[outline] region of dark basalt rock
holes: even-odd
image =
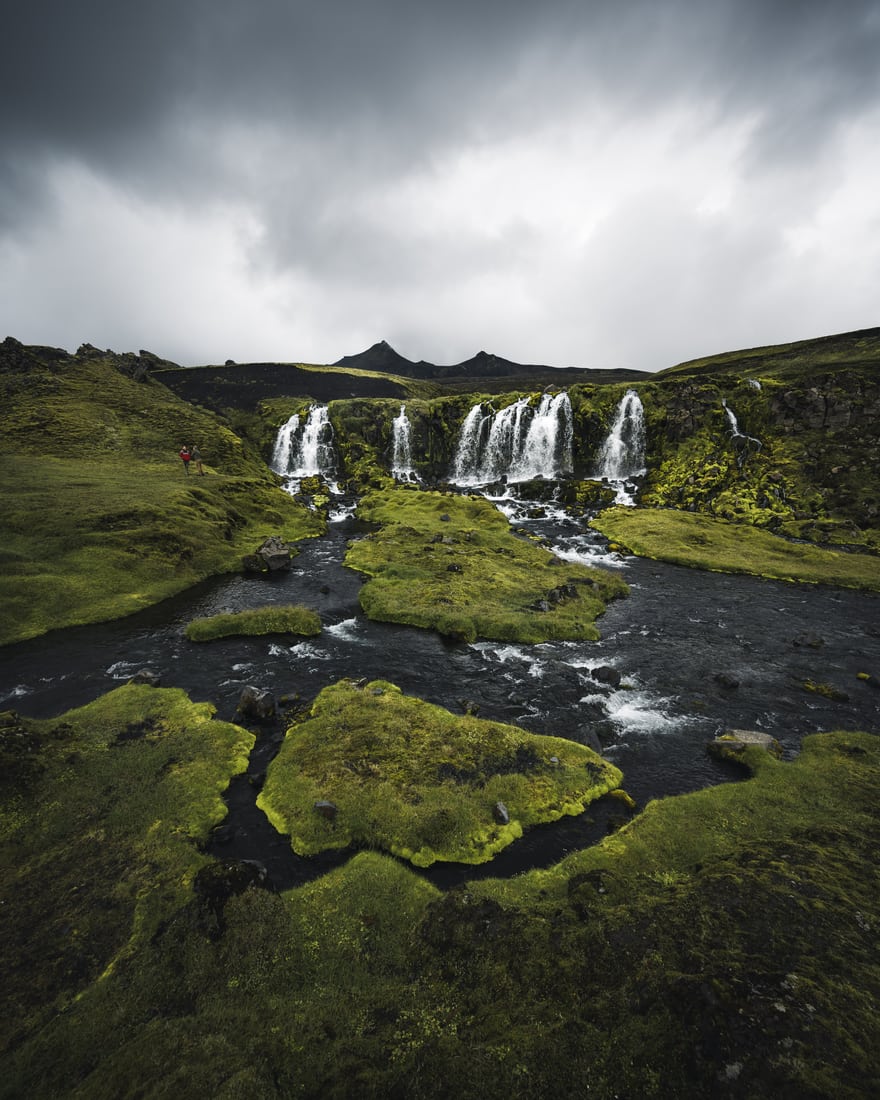
[[[252,685],[248,685],[242,690],[237,709],[240,714],[245,717],[260,720],[267,720],[273,718],[276,713],[276,702],[273,693],[267,690],[260,689]]]
[[[144,668],[135,673],[128,681],[129,684],[144,684],[153,687],[159,687],[161,684],[161,677],[156,671],[149,668]]]
[[[508,810],[503,802],[498,801],[493,808],[493,819],[497,824],[504,825],[509,824],[510,819]]]
[[[615,668],[611,666],[601,666],[591,671],[591,677],[599,682],[614,687],[619,687],[622,678],[620,672]]]
[[[714,680],[723,688],[729,690],[736,690],[739,686],[739,680],[735,677],[728,673],[720,672],[714,675]]]
[[[326,800],[319,800],[314,802],[314,810],[328,821],[335,821],[338,812],[337,807],[333,802]]]

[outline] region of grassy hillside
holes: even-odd
[[[259,456],[212,413],[188,404],[148,377],[135,381],[137,357],[115,357],[89,349],[76,357],[55,349],[26,348],[9,339],[0,346],[0,565],[0,604],[3,608],[0,644],[38,635],[51,628],[117,617],[169,596],[208,576],[239,568],[242,557],[272,533],[293,540],[319,533],[322,521],[281,492]],[[177,453],[182,444],[198,444],[204,456],[205,476],[186,475]]]

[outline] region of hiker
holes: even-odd
[[[197,445],[193,445],[191,449],[191,460],[195,463],[197,472],[199,475],[204,476],[204,471],[202,465],[202,458],[200,450]]]
[[[189,471],[188,467],[192,457],[189,449],[185,444],[179,452],[179,456],[183,462],[185,473],[188,477]]]

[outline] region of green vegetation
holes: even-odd
[[[433,1097],[596,1096],[763,1098],[768,1095],[863,1100],[874,1094],[880,1067],[876,1005],[880,987],[876,942],[880,894],[871,859],[880,841],[875,793],[880,783],[880,739],[864,734],[838,733],[809,737],[798,760],[785,764],[753,747],[742,755],[756,774],[751,780],[657,802],[604,842],[553,867],[505,881],[485,880],[442,894],[391,858],[367,851],[312,884],[280,896],[252,887],[212,902],[198,895],[136,943],[100,981],[84,979],[81,997],[52,1006],[41,985],[54,958],[48,949],[34,952],[29,994],[45,1006],[21,1026],[21,1044],[8,1058],[0,1095],[128,1096],[135,1082],[144,1095],[289,1097],[296,1095]]]
[[[0,562],[1,644],[36,636],[56,627],[93,622],[129,614],[212,575],[240,568],[242,558],[272,533],[291,541],[321,533],[324,520],[283,493],[260,459],[214,415],[183,402],[157,383],[130,379],[112,356],[78,355],[8,345],[0,347],[0,391],[3,431],[0,440],[0,528],[4,534]],[[205,457],[206,476],[186,475],[176,452],[184,442],[199,444]]]
[[[7,1044],[12,1044],[73,1003],[77,995],[108,973],[121,957],[149,940],[161,922],[189,900],[195,873],[208,861],[195,847],[227,813],[220,796],[231,776],[244,770],[254,736],[236,726],[212,720],[213,707],[192,703],[181,690],[127,685],[54,721],[23,720],[8,711],[0,717],[0,894],[0,928],[5,960],[0,992]]]
[[[262,607],[231,613],[223,613],[195,620],[189,623],[186,629],[186,637],[192,642],[202,642],[232,636],[254,636],[289,633],[307,636],[315,636],[321,632],[321,621],[317,613],[310,609],[296,605],[267,605]]]
[[[803,583],[823,583],[880,592],[880,558],[871,555],[819,549],[815,546],[790,541],[751,527],[701,515],[671,510],[617,507],[600,513],[590,524],[616,543],[637,555],[718,572],[744,573]]]
[[[360,518],[382,525],[379,531],[351,545],[344,564],[371,576],[360,592],[361,605],[369,618],[434,629],[447,637],[468,641],[481,638],[532,643],[560,639],[598,639],[595,622],[609,600],[627,594],[626,583],[604,571],[561,561],[529,540],[514,537],[504,516],[483,498],[403,489],[369,493],[357,510]]]
[[[307,719],[290,729],[282,749],[269,768],[266,783],[258,802],[279,832],[290,835],[294,850],[304,856],[354,844],[382,848],[424,867],[440,859],[482,864],[521,835],[524,827],[583,812],[590,802],[620,785],[621,773],[587,748],[564,739],[528,734],[518,728],[469,716],[457,717],[441,708],[404,695],[394,685],[378,681],[362,686],[345,681],[321,691]],[[509,820],[495,812],[498,802],[505,806]]]

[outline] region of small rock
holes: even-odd
[[[735,677],[728,673],[720,672],[714,676],[714,680],[722,687],[729,690],[733,690],[739,687],[740,681]]]
[[[775,738],[765,732],[734,729],[726,732],[719,737],[707,744],[707,751],[713,756],[720,760],[736,761],[749,745],[757,745],[772,755],[781,758],[782,754],[782,746]]]
[[[459,574],[463,573],[463,568],[460,564],[452,563],[447,566],[447,571],[451,573]]]
[[[159,674],[153,670],[148,668],[144,668],[135,673],[127,683],[134,684],[144,684],[153,687],[159,687],[161,683],[161,678]]]
[[[601,666],[591,671],[591,677],[599,682],[614,687],[619,687],[622,678],[620,672],[612,666]]]
[[[328,821],[335,821],[337,814],[337,806],[330,801],[324,800],[318,800],[314,802],[314,810]]]
[[[248,685],[242,690],[237,709],[242,716],[263,720],[274,718],[276,711],[275,696],[269,691],[260,689],[252,685]]]
[[[508,825],[510,820],[508,811],[504,803],[498,800],[493,808],[493,818],[496,823],[502,825]]]

